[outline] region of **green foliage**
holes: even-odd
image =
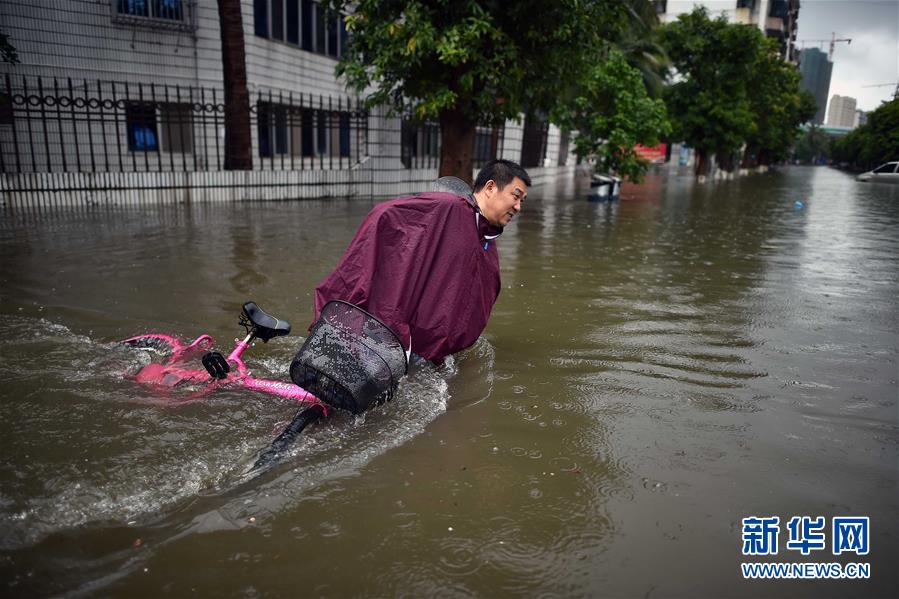
[[[899,159],[899,99],[894,99],[889,102],[885,102],[877,109],[868,115],[868,122],[864,125],[857,128],[838,140],[834,147],[833,159],[864,169],[871,169],[883,163]]]
[[[660,36],[676,73],[672,73],[673,84],[666,91],[666,101],[673,128],[672,138],[682,140],[702,154],[715,152],[722,156],[731,154],[741,147],[754,128],[754,114],[748,86],[757,62],[764,39],[758,29],[750,26],[729,24],[724,16],[711,20],[705,8],[700,7],[664,27]]]
[[[634,180],[640,180],[648,168],[648,163],[638,157],[634,149],[636,144],[651,146],[658,144],[661,138],[670,132],[664,102],[649,97],[640,72],[629,65],[622,51],[612,50],[605,61],[592,66],[584,72],[575,98],[558,109],[553,116],[565,129],[576,130],[575,151],[579,156],[595,155],[599,171],[612,171]]]
[[[633,140],[655,140],[665,129],[663,107],[648,100],[640,74],[649,82],[664,62],[664,52],[649,39],[658,21],[653,4],[647,0],[521,0],[509,3],[479,0],[326,0],[332,15],[347,10],[346,24],[351,36],[337,69],[351,87],[365,94],[368,106],[387,105],[396,113],[409,110],[418,119],[439,119],[443,130],[442,174],[463,174],[470,171],[470,159],[463,154],[467,142],[455,135],[450,146],[448,132],[474,132],[474,124],[495,124],[507,119],[520,119],[522,114],[552,115],[561,124],[584,126],[579,144],[594,148],[608,166],[638,177],[641,170],[632,154]],[[614,100],[597,102],[597,94],[611,93]],[[617,83],[611,80],[620,74],[625,79]],[[623,49],[610,58],[611,48]],[[456,170],[444,172],[447,162]]]
[[[729,23],[724,16],[711,20],[703,7],[697,9],[662,28],[661,37],[674,69],[665,97],[673,127],[672,138],[684,141],[703,157],[714,152],[727,169],[732,155],[746,144],[746,165],[765,164],[785,159],[800,132],[799,126],[814,115],[814,97],[800,90],[800,75],[793,65],[782,60],[776,42],[766,38],[756,27]]]
[[[754,122],[746,140],[748,154],[755,154],[759,163],[768,164],[788,158],[790,150],[800,133],[800,125],[813,117],[817,109],[813,95],[800,90],[800,74],[793,65],[784,61],[780,56],[777,41],[764,39],[748,85],[749,96]]]
[[[14,46],[10,43],[9,38],[6,34],[0,32],[0,60],[7,63],[14,64],[18,63],[19,61],[17,52]]]
[[[626,3],[629,17],[625,26],[618,31],[618,35],[611,44],[624,55],[628,64],[638,70],[651,97],[657,98],[662,96],[664,88],[663,74],[669,65],[668,57],[660,42],[658,31],[659,20],[654,3],[633,0]]]
[[[816,126],[813,126],[801,134],[795,145],[794,150],[793,157],[803,163],[809,164],[818,164],[827,162],[832,154],[832,149],[834,141],[834,137],[826,133]],[[812,110],[811,115],[814,116],[816,110]]]
[[[348,51],[343,55],[337,69],[351,87],[366,93],[369,106],[387,105],[397,110],[410,107],[419,118],[436,118],[446,110],[460,111],[474,122],[489,123],[517,117],[526,110],[550,112],[561,95],[568,93],[572,82],[616,30],[624,28],[628,17],[624,2],[585,2],[577,0],[550,2],[527,0],[511,3],[481,2],[474,0],[442,0],[434,2],[415,0],[328,0],[331,11],[345,9],[352,13],[345,20],[351,35]]]

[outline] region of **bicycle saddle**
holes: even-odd
[[[256,336],[264,342],[266,342],[274,337],[288,335],[291,330],[291,326],[288,321],[280,320],[269,314],[260,308],[253,302],[248,302],[243,305],[242,312],[241,324],[250,328],[250,325]]]

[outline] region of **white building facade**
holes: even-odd
[[[8,205],[24,202],[31,193],[46,193],[78,203],[137,201],[146,196],[163,201],[369,196],[386,197],[427,189],[438,173],[440,136],[437,125],[388,116],[385,109],[364,110],[358,97],[335,77],[335,66],[348,38],[341,21],[326,22],[321,6],[313,0],[245,0],[241,3],[251,124],[253,170],[225,171],[222,49],[217,1],[209,0],[0,0],[0,22],[19,56],[20,64],[0,63],[0,201]],[[477,165],[495,156],[522,162],[537,181],[573,168],[574,158],[559,129],[546,123],[527,123],[523,121],[479,129],[474,151]]]
[[[857,116],[856,112],[857,100],[851,97],[838,95],[834,95],[830,98],[827,123],[828,126],[853,128],[857,125]]]

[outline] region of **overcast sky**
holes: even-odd
[[[830,39],[832,32],[836,32],[838,38],[851,38],[851,44],[841,43],[836,44],[833,58],[834,64],[829,96],[836,94],[857,98],[859,109],[869,111],[878,107],[882,101],[891,99],[896,84],[899,79],[899,0],[801,0],[798,23],[798,40]],[[890,83],[894,85],[874,88],[865,88],[861,86]],[[828,43],[822,49],[828,52]]]
[[[828,100],[835,94],[857,98],[857,108],[868,111],[876,109],[882,101],[891,99],[896,84],[899,79],[899,0],[801,0],[798,22],[798,40],[830,39],[833,31],[840,38],[851,38],[851,44],[841,43],[836,44],[833,58],[834,64]],[[668,0],[668,13],[692,10],[693,4],[703,4],[708,7],[712,16],[733,11],[735,0],[706,0],[699,2],[691,0]],[[892,83],[892,86],[865,88],[861,86]],[[826,53],[829,49],[829,42],[818,46]]]

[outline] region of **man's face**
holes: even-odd
[[[506,226],[520,210],[522,202],[527,196],[528,187],[520,178],[516,177],[501,190],[492,179],[484,185],[484,204],[481,211],[488,220],[495,225]]]

